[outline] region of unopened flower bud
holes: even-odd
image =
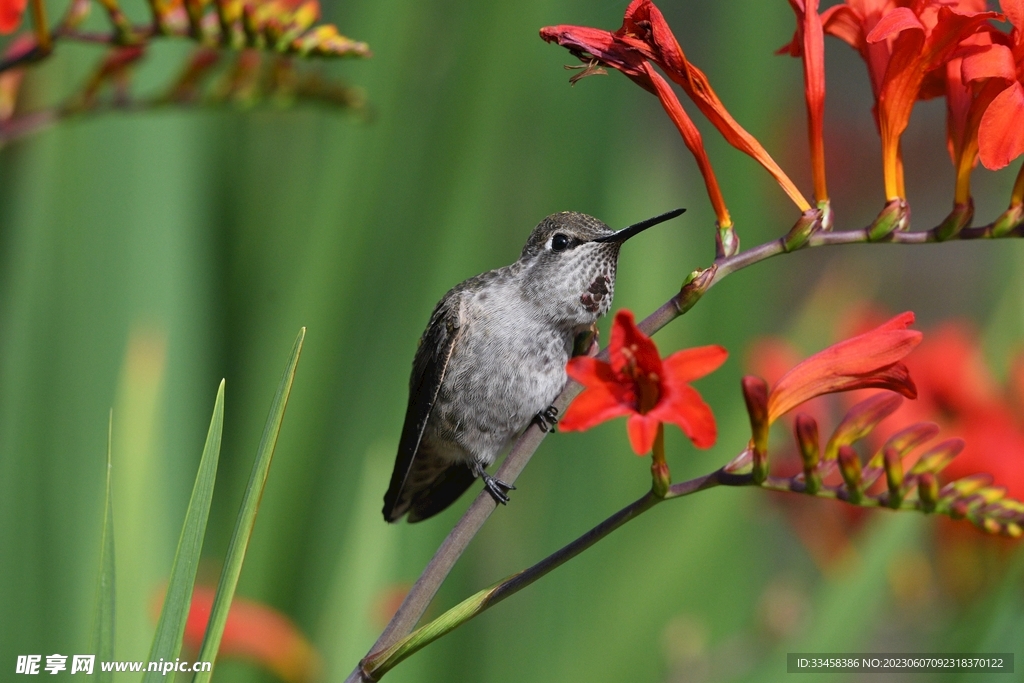
[[[822,211],[819,209],[810,209],[804,212],[788,233],[783,240],[783,246],[786,252],[791,252],[805,245],[810,237],[813,233],[822,229]]]
[[[883,459],[886,478],[889,493],[887,502],[888,508],[897,509],[901,506],[903,498],[902,486],[903,486],[904,477],[901,454],[897,450],[891,447],[886,447],[883,451]]]
[[[1001,533],[1003,528],[1001,524],[995,520],[990,518],[984,518],[981,523],[981,527],[987,532],[991,534],[996,534]]]
[[[857,453],[852,447],[843,445],[839,448],[838,455],[839,468],[849,494],[849,502],[856,504],[861,502],[863,496],[862,483],[862,469],[859,457]]]
[[[769,429],[768,412],[768,388],[765,381],[759,377],[750,375],[743,378],[741,383],[751,426],[751,448],[753,460],[753,476],[755,483],[763,483],[767,477],[768,472],[767,455],[767,446]]]
[[[821,213],[821,229],[824,231],[832,231],[834,220],[834,216],[830,201],[826,199],[818,202],[817,206]]]
[[[806,493],[815,494],[821,489],[821,478],[817,468],[820,461],[820,444],[817,422],[808,415],[801,413],[796,416],[795,431],[801,454],[805,479]]]
[[[974,208],[973,199],[969,199],[968,204],[956,204],[953,210],[935,230],[936,239],[939,241],[944,241],[952,238],[959,234],[962,229],[970,226],[974,215]]]
[[[909,228],[910,212],[909,206],[903,198],[896,198],[889,201],[873,223],[868,229],[868,241],[880,241],[896,231],[904,231]]]
[[[942,471],[962,450],[965,446],[965,442],[958,438],[952,438],[941,442],[924,453],[918,460],[910,471],[911,476],[927,472],[936,474]]]
[[[709,268],[694,270],[688,275],[675,299],[677,310],[681,313],[685,313],[694,306],[712,284],[718,269],[717,265],[713,264]]]
[[[740,246],[740,241],[738,236],[735,231],[734,227],[730,225],[726,227],[719,226],[716,235],[716,243],[717,257],[720,258],[733,256],[739,252]]]
[[[918,477],[918,494],[920,501],[922,511],[929,513],[934,511],[938,502],[938,482],[934,474],[930,472],[925,472]]]
[[[879,423],[898,409],[904,400],[900,395],[890,392],[881,392],[853,406],[846,414],[831,436],[825,450],[824,459],[829,460],[836,458],[839,447],[852,444],[870,434]]]
[[[1024,204],[1015,204],[997,218],[992,227],[992,237],[1003,237],[1009,234],[1016,228],[1024,223]]]
[[[671,485],[671,475],[668,466],[664,459],[653,458],[651,467],[652,481],[652,490],[656,497],[660,498],[664,498],[667,494]]]

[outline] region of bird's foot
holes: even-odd
[[[474,468],[476,475],[483,480],[486,489],[498,504],[507,505],[510,499],[507,494],[511,490],[516,490],[515,486],[492,476],[484,470],[483,466],[477,463]]]
[[[546,433],[555,431],[558,423],[558,409],[553,406],[549,406],[535,416],[534,421],[542,431]]]

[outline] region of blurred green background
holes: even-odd
[[[462,278],[514,261],[533,224],[556,210],[584,210],[618,227],[681,205],[688,214],[629,243],[621,257],[616,304],[646,315],[674,293],[687,273],[713,259],[713,218],[694,165],[656,100],[617,74],[567,85],[569,54],[538,39],[540,26],[567,23],[616,28],[627,2],[395,0],[328,2],[323,12],[343,33],[371,44],[372,60],[327,64],[327,71],[365,89],[376,116],[368,123],[322,108],[184,111],[107,115],[75,120],[0,150],[0,666],[7,681],[18,653],[88,653],[99,553],[108,408],[114,407],[113,461],[118,658],[144,660],[152,633],[154,595],[167,576],[220,377],[227,377],[225,441],[200,580],[214,583],[274,389],[299,326],[308,326],[306,345],[238,592],[289,614],[323,654],[326,680],[342,680],[383,627],[386,598],[416,577],[470,498],[424,524],[386,526],[379,512],[403,418],[411,357],[435,301]],[[1012,548],[967,598],[935,587],[932,520],[878,513],[857,535],[855,557],[826,572],[812,560],[774,499],[753,490],[717,490],[660,507],[559,570],[398,667],[388,681],[781,681],[789,651],[1010,651],[1024,640],[1021,555]],[[1005,241],[918,248],[848,247],[788,255],[731,277],[656,338],[662,350],[719,342],[733,353],[723,370],[697,384],[720,420],[720,444],[701,453],[670,429],[669,461],[676,479],[699,475],[732,458],[748,438],[738,383],[750,339],[794,330],[805,301],[825,274],[844,272],[848,297],[871,296],[894,310],[916,310],[923,327],[953,315],[980,325],[993,366],[1001,370],[1024,329],[1023,244]],[[621,420],[583,434],[557,434],[547,439],[519,482],[511,504],[494,515],[443,587],[432,614],[556,549],[647,490],[647,463],[631,455]],[[800,62],[770,54],[793,33],[793,14],[784,0],[667,1],[659,3],[693,61],[702,66],[732,111],[809,193]],[[866,75],[853,51],[829,39],[828,162],[838,228],[863,227],[883,204],[879,156]],[[775,238],[792,224],[796,212],[766,175],[699,121],[744,246]],[[953,175],[945,150],[942,103],[919,105],[904,144],[916,228],[934,226],[951,206]],[[33,101],[47,102],[80,82],[96,51],[63,46],[30,82]],[[987,223],[1005,207],[1013,174],[977,179],[978,216]],[[139,76],[142,84],[162,82],[188,47],[158,44]],[[255,665],[225,660],[215,674],[219,681],[276,681]],[[902,571],[926,592],[919,601],[900,597]]]

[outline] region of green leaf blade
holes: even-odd
[[[290,394],[306,331],[303,326],[295,340],[289,361],[274,398],[240,508],[223,567],[206,632],[198,660],[205,662],[214,662],[220,646],[229,611],[240,575],[242,565],[253,528]],[[208,683],[212,675],[212,666],[210,671],[198,672],[192,683]]]
[[[224,421],[224,379],[219,386],[212,416],[193,490],[186,513],[162,609],[150,650],[149,661],[174,661],[180,651],[191,604],[192,593],[206,530],[218,465]],[[154,683],[167,680],[162,672],[147,671],[143,678],[143,683]]]
[[[101,541],[100,570],[97,591],[93,645],[93,651],[100,662],[112,661],[114,656],[115,594],[115,573],[111,483],[112,461],[112,423],[113,411],[111,410],[108,422],[108,431],[104,517]],[[113,671],[103,671],[98,665],[98,683],[110,683],[113,679]]]

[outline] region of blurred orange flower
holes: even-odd
[[[318,653],[289,618],[264,604],[236,597],[230,608],[218,656],[237,657],[261,664],[288,683],[306,683],[317,679],[321,666]],[[197,585],[194,590],[184,636],[184,644],[195,651],[199,650],[208,624],[215,594],[215,588]]]

